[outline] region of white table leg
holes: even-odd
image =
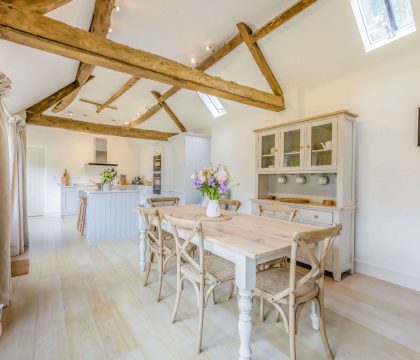
[[[311,305],[311,313],[310,317],[312,322],[312,326],[314,330],[318,330],[320,329],[319,320],[320,322],[319,316],[315,302],[313,301]]]
[[[250,360],[252,355],[251,347],[252,323],[252,291],[255,285],[256,277],[256,265],[254,260],[243,257],[236,264],[235,270],[236,284],[238,287],[238,294],[239,298],[238,301],[239,315],[238,328],[240,341],[239,356],[239,360]]]
[[[253,292],[249,290],[239,290],[238,293],[239,296],[238,305],[240,313],[239,314],[238,328],[240,340],[239,357],[240,360],[247,360],[251,359],[251,354],[252,354],[250,345],[252,332],[252,318],[251,314],[252,308],[252,302],[251,297]]]
[[[146,257],[146,226],[141,216],[139,216],[139,261],[140,271],[143,272],[145,271]]]
[[[146,254],[146,240],[145,242],[146,236],[146,232],[145,230],[141,230],[139,236],[139,254],[140,259],[139,261],[140,271],[143,272],[145,271],[145,266],[146,260],[145,262]]]

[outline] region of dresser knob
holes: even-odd
[[[317,219],[318,219],[318,215],[314,215],[314,218]]]

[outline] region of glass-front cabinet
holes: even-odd
[[[331,171],[336,169],[337,159],[337,118],[328,118],[321,120],[308,122],[306,125],[306,163],[305,170]]]
[[[305,139],[304,134],[304,125],[295,125],[281,128],[280,133],[280,170],[282,171],[289,172],[300,171],[304,169],[304,143]]]
[[[258,141],[258,158],[259,156],[258,165],[259,171],[264,171],[269,172],[278,170],[278,130],[273,131],[267,131],[259,134]]]

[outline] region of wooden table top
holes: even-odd
[[[232,219],[225,221],[201,221],[204,239],[215,244],[220,245],[253,259],[258,259],[273,255],[290,247],[294,232],[308,231],[320,229],[320,227],[303,224],[294,222],[290,223],[282,220],[221,210],[221,212],[232,216]],[[196,221],[195,215],[205,215],[207,208],[200,205],[185,205],[181,206],[159,207],[159,213],[163,220],[165,213],[176,217]]]

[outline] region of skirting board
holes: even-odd
[[[405,287],[418,291],[420,291],[420,276],[405,273],[382,267],[378,265],[371,264],[357,259],[355,259],[355,271],[366,275],[399,285]]]

